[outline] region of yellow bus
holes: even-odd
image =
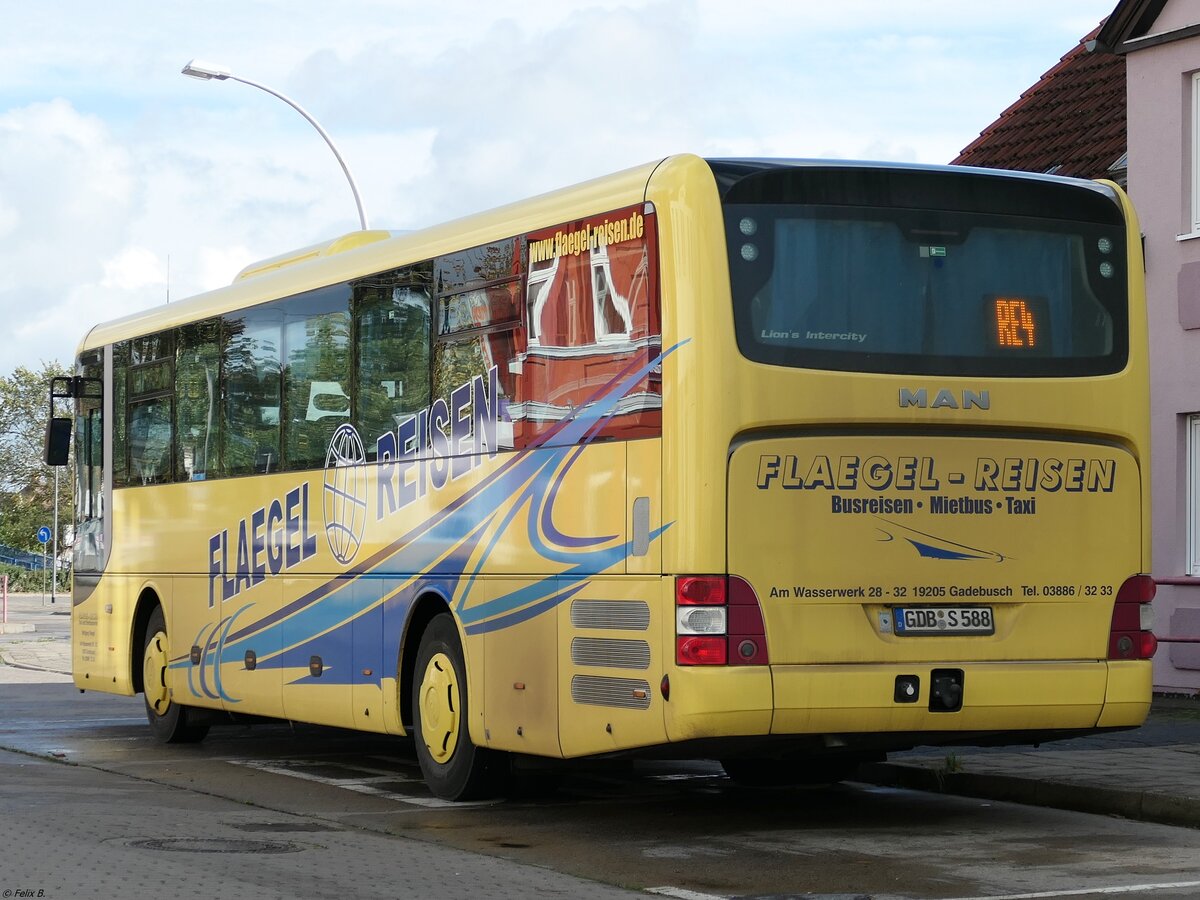
[[[163,741],[196,741],[221,717],[269,717],[413,737],[424,777],[435,796],[460,800],[493,792],[514,761],[625,755],[718,759],[734,780],[792,783],[846,778],[860,762],[919,745],[1026,743],[1140,725],[1151,700],[1147,355],[1140,230],[1127,197],[1114,184],[970,169],[804,161],[705,160],[685,154],[412,234],[362,231],[246,268],[230,286],[92,328],[80,346],[76,377],[55,388],[75,398],[74,452],[78,495],[72,614],[74,682],[82,689],[144,695],[151,730]],[[48,438],[48,457],[63,461],[63,422]]]

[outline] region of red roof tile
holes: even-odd
[[[1088,178],[1114,177],[1110,169],[1126,152],[1126,85],[1124,56],[1105,52],[1088,52],[1085,45],[1097,37],[1099,26],[1045,74],[953,160],[953,164],[1042,172]]]

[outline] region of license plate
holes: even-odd
[[[924,606],[920,607],[898,607],[894,609],[895,630],[897,635],[905,636],[936,635],[992,635],[995,630],[992,608],[987,606]]]

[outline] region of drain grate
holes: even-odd
[[[210,853],[273,854],[299,852],[308,848],[298,844],[286,841],[209,838],[186,838],[164,839],[159,838],[134,840],[127,842],[128,846],[140,849],[173,852]]]

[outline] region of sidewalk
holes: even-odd
[[[1136,730],[1047,743],[1037,748],[924,748],[893,756],[886,762],[863,766],[858,779],[878,784],[1126,817],[1166,824],[1200,827],[1200,698],[1185,699],[1156,697],[1148,723]],[[69,596],[59,596],[53,605],[38,594],[9,596],[9,622],[33,625],[33,632],[0,635],[0,684],[22,681],[70,681]]]
[[[9,593],[7,606],[8,616],[7,626],[0,622],[0,663],[23,672],[44,674],[42,681],[69,681],[71,670],[70,626],[71,597],[60,593],[52,604],[50,596],[38,593],[16,594]],[[26,681],[30,678],[11,677],[3,680]]]
[[[1146,724],[1134,730],[1046,743],[1039,747],[977,748],[924,748],[891,756],[887,762],[863,766],[859,779],[878,784],[1123,817],[1166,824],[1200,827],[1200,699],[1156,697]]]

